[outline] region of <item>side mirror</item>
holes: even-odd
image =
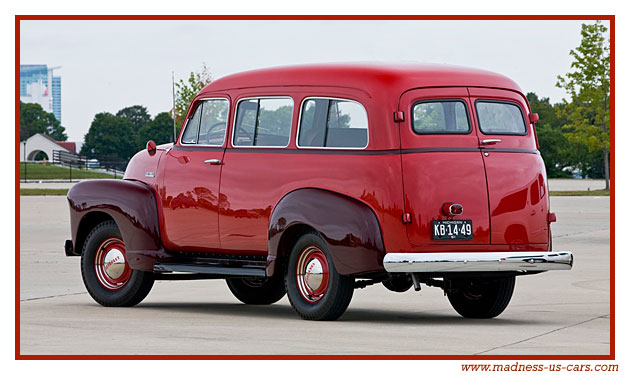
[[[530,113],[529,116],[530,123],[535,124],[539,122],[539,115],[536,113]]]
[[[157,147],[154,141],[150,140],[149,140],[146,145],[146,148],[148,152],[151,156],[155,155],[157,148]]]

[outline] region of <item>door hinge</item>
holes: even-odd
[[[394,121],[397,122],[403,122],[404,120],[404,112],[400,111],[396,111],[395,113],[394,111]]]
[[[412,222],[412,218],[411,213],[404,213],[402,217],[402,220],[404,224],[408,224]]]

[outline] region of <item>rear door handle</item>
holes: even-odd
[[[222,161],[219,159],[209,159],[204,161],[205,164],[216,165],[221,165]]]
[[[501,141],[500,139],[483,139],[485,140],[481,140],[480,143],[482,145],[490,145],[498,143],[502,142]]]

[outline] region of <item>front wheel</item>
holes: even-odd
[[[294,309],[304,320],[335,320],[345,312],[351,300],[354,289],[354,279],[349,276],[340,275],[335,268],[329,251],[326,244],[316,232],[310,232],[301,236],[295,244],[289,258],[285,282],[289,300]]]
[[[488,319],[493,318],[501,314],[509,304],[515,287],[515,276],[510,277],[481,279],[451,280],[452,289],[447,289],[447,295],[450,302],[454,309],[462,316],[466,318]]]
[[[152,273],[131,269],[127,262],[125,246],[118,228],[112,219],[98,224],[88,235],[83,246],[81,258],[81,267],[83,280],[87,290],[94,300],[104,306],[112,307],[133,306],[142,301],[150,291],[155,280]]]

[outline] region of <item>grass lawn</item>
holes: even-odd
[[[550,196],[609,196],[610,194],[610,190],[600,189],[596,190],[584,191],[550,191]]]
[[[35,164],[29,164],[26,168],[26,176],[28,180],[44,180],[49,179],[70,180],[70,169],[68,168],[51,165]],[[72,168],[72,179],[90,179],[109,178],[113,180],[114,176],[106,173],[92,171],[90,170]],[[25,165],[21,162],[20,169],[20,179],[24,180],[25,174]],[[117,178],[122,178],[122,175],[118,175]]]
[[[69,189],[42,189],[26,188],[24,189],[20,189],[20,195],[23,196],[66,196]]]

